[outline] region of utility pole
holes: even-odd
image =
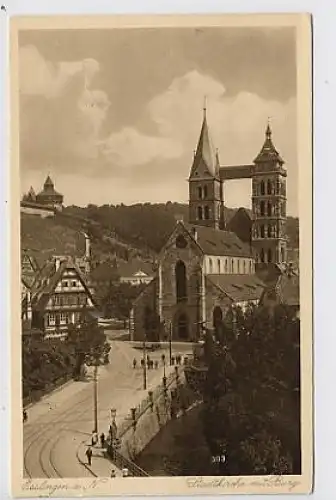
[[[172,365],[172,322],[170,322],[169,333],[169,351],[170,365]]]
[[[93,383],[94,381],[93,388],[93,399],[94,419],[94,432],[98,433],[98,386],[98,376],[97,378],[98,372],[98,361],[99,360],[95,359],[94,364],[94,376]]]
[[[143,349],[143,389],[146,390],[147,388],[147,381],[146,362],[146,334],[144,334]]]

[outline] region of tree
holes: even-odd
[[[67,343],[73,346],[76,358],[76,361],[73,374],[75,377],[79,377],[84,363],[90,364],[103,363],[111,347],[106,341],[106,336],[102,328],[98,326],[97,320],[89,317],[84,311],[83,313],[80,322],[74,325],[69,325],[68,332]]]
[[[250,307],[244,312],[240,309],[233,309],[214,333],[213,340],[206,340],[207,348],[208,370],[204,391],[203,429],[210,449],[213,455],[225,454],[228,460],[218,466],[221,473],[230,474],[251,474],[300,473],[300,353],[299,346],[300,334],[299,321],[293,317],[290,309],[284,306],[277,306],[273,311],[263,308]]]

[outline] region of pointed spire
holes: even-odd
[[[211,140],[207,122],[206,107],[203,107],[203,121],[202,125],[199,139],[190,176],[193,176],[199,165],[201,161],[208,171],[210,175],[217,176],[217,158],[216,153]]]
[[[267,162],[272,161],[276,161],[282,165],[284,162],[275,147],[272,141],[272,131],[270,125],[270,120],[268,117],[267,124],[265,135],[265,140],[261,150],[257,157],[255,158],[254,162],[257,163]]]

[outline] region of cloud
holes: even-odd
[[[296,100],[293,98],[285,102],[263,99],[257,95],[246,91],[233,96],[226,96],[224,85],[208,75],[193,71],[175,79],[168,88],[149,102],[147,108],[148,117],[156,125],[157,135],[147,136],[132,128],[125,128],[117,133],[111,134],[106,143],[104,152],[106,160],[115,166],[120,166],[119,175],[129,176],[129,169],[133,174],[138,198],[143,199],[140,187],[146,192],[149,184],[159,184],[164,178],[165,186],[182,186],[187,191],[185,180],[188,174],[192,159],[192,152],[196,147],[202,119],[202,107],[206,96],[208,121],[214,144],[218,148],[222,165],[235,165],[252,163],[263,143],[265,130],[268,119],[271,121],[274,143],[288,164],[288,208],[294,214],[297,210],[296,108]],[[230,206],[250,206],[251,191],[250,180],[226,182],[225,189],[226,203]],[[162,200],[175,198],[176,188],[171,187]],[[166,167],[169,159],[170,165]]]
[[[172,80],[169,86],[150,101],[145,108],[145,119],[140,116],[137,125],[125,126],[116,131],[112,131],[112,125],[107,122],[110,103],[105,91],[93,88],[94,80],[101,70],[99,63],[92,59],[52,64],[44,59],[34,46],[21,48],[20,82],[22,118],[20,124],[21,160],[23,168],[46,170],[46,164],[51,164],[58,173],[76,172],[81,183],[95,179],[111,178],[112,186],[127,186],[127,202],[153,200],[159,201],[187,199],[187,178],[201,127],[203,102],[206,95],[208,121],[215,146],[219,149],[220,160],[224,166],[252,162],[262,146],[267,120],[270,116],[275,145],[288,163],[288,210],[297,213],[296,102],[294,98],[284,102],[264,99],[246,90],[235,95],[226,95],[224,84],[211,76],[194,70]],[[232,182],[225,188],[226,202],[229,206],[248,205],[250,197],[250,184],[245,181]],[[124,192],[113,190],[96,191],[97,202],[123,201]],[[151,134],[145,132],[145,122],[152,124]],[[95,202],[93,192],[91,199],[83,199],[82,203]],[[102,137],[102,129],[111,131]],[[107,199],[101,199],[102,192],[106,193]],[[110,81],[111,95],[114,81]]]
[[[92,88],[95,75],[99,73],[101,67],[95,59],[85,59],[81,61],[66,62],[62,61],[54,64],[44,59],[35,46],[25,46],[20,51],[20,103],[21,109],[20,132],[20,150],[22,167],[33,169],[46,168],[46,164],[52,164],[60,171],[67,168],[70,162],[73,168],[78,168],[82,161],[90,161],[97,158],[99,154],[98,146],[100,129],[106,117],[107,111],[110,105],[107,95],[104,91]]]

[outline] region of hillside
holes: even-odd
[[[66,207],[63,213],[57,215],[53,218],[43,219],[34,215],[21,214],[21,240],[22,248],[28,248],[35,251],[43,261],[51,255],[64,254],[80,256],[84,254],[85,244],[84,231],[89,233],[92,241],[92,254],[94,259],[103,260],[115,252],[118,259],[127,261],[136,257],[146,261],[152,261],[156,253],[160,250],[175,226],[177,217],[188,221],[188,206],[183,204],[168,202],[164,204],[152,204],[148,203],[126,206],[122,204],[117,206],[109,205],[98,206],[90,205],[84,208],[74,206]],[[299,222],[297,218],[287,217],[287,232],[289,239],[289,247],[298,249],[299,233]],[[227,221],[233,216],[236,210],[225,208],[225,217]]]

